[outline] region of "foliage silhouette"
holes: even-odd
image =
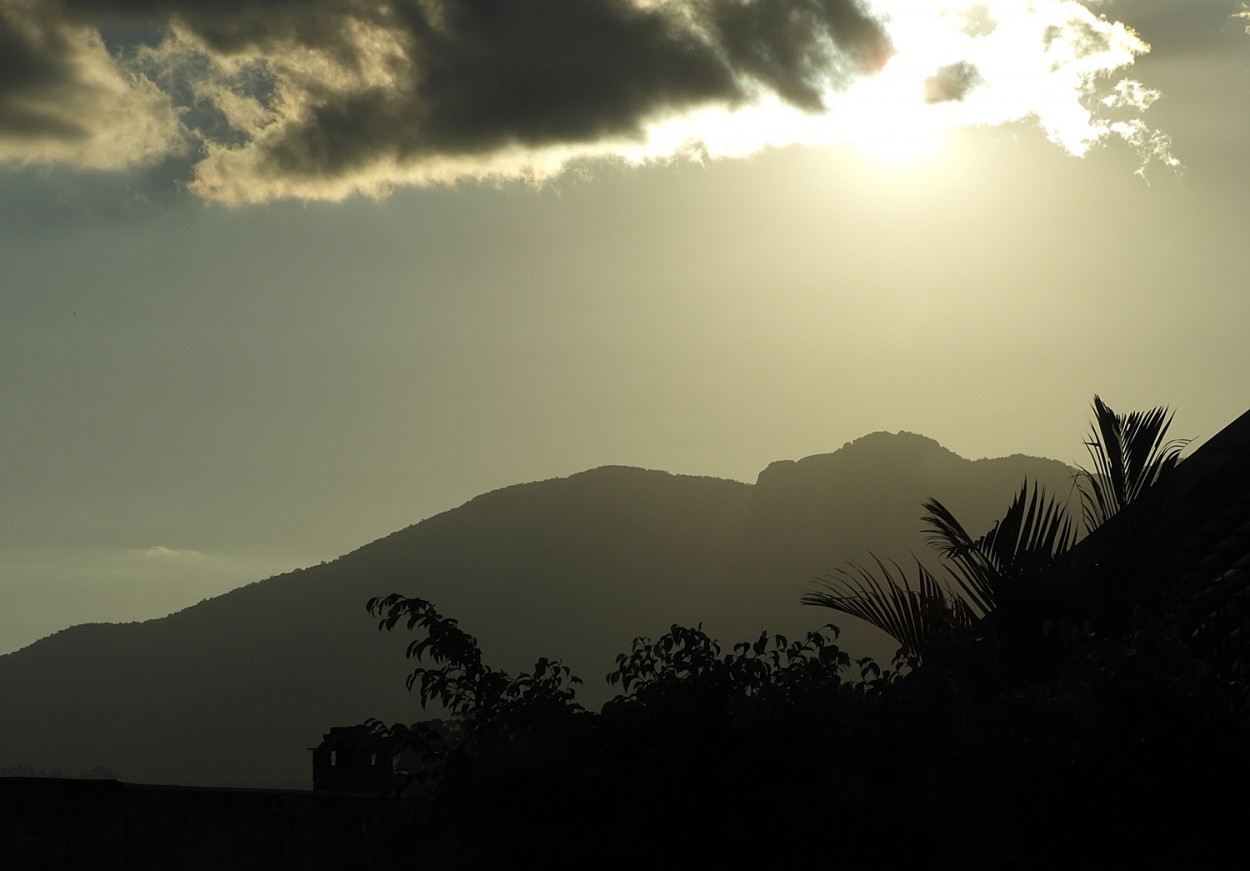
[[[425,601],[392,595],[368,603],[385,631],[403,625],[420,633],[407,652],[420,663],[408,681],[423,703],[442,706],[452,721],[376,727],[406,745],[415,761],[376,833],[374,867],[459,868],[538,863],[547,868],[655,865],[829,862],[853,869],[904,866],[1048,869],[1071,860],[1075,844],[1088,865],[1190,867],[1223,861],[1244,817],[1245,803],[1234,799],[1250,772],[1250,605],[1226,595],[1211,606],[1211,584],[1194,583],[1161,600],[1141,586],[1088,600],[1057,616],[1030,612],[1040,593],[1137,573],[1136,555],[1116,550],[1150,535],[1174,547],[1157,525],[1175,520],[1158,486],[1174,469],[1176,444],[1164,441],[1165,417],[1118,418],[1096,398],[1100,440],[1118,432],[1120,459],[1082,474],[1087,488],[1119,475],[1108,487],[1132,498],[1092,503],[1116,506],[1084,545],[1074,546],[1072,523],[1040,488],[1025,485],[992,531],[974,539],[942,504],[928,501],[926,521],[948,568],[940,579],[917,562],[915,584],[895,562],[844,569],[836,608],[887,628],[901,641],[895,670],[849,656],[830,625],[794,641],[766,633],[725,650],[700,627],[674,626],[656,641],[638,637],[606,679],[621,692],[596,713],[575,702],[576,679],[557,663],[541,659],[531,673],[512,676],[484,665],[475,639]],[[996,647],[1000,643],[1032,648],[1047,668],[1024,668]],[[1142,835],[1167,830],[1166,840]]]
[[[857,617],[886,632],[901,644],[894,661],[916,665],[935,640],[953,630],[968,629],[977,616],[969,601],[950,591],[918,560],[915,567],[917,582],[913,587],[901,566],[872,555],[876,571],[853,562],[848,569],[837,570],[837,576],[827,581],[827,590],[806,594],[802,600],[805,604],[824,606]]]
[[[806,593],[802,603],[851,614],[888,633],[899,645],[898,659],[916,664],[932,651],[935,638],[949,644],[952,630],[973,630],[993,613],[999,625],[1027,623],[1058,558],[1069,552],[1078,538],[1064,505],[1026,480],[1003,516],[987,533],[975,539],[944,504],[933,498],[924,503],[928,543],[943,560],[943,572],[933,572],[917,560],[914,587],[895,563],[893,571],[876,556],[877,573],[856,564],[821,581],[825,589]],[[1093,397],[1094,421],[1086,444],[1093,468],[1079,470],[1075,482],[1080,493],[1086,536],[1113,525],[1120,535],[1104,534],[1091,562],[1102,567],[1118,564],[1120,577],[1149,575],[1142,553],[1156,554],[1150,562],[1157,566],[1170,515],[1159,509],[1158,484],[1171,474],[1187,441],[1165,439],[1172,415],[1163,407],[1119,416],[1097,396]],[[1123,611],[1127,593],[1105,578],[1100,585]],[[1129,512],[1133,521],[1111,524],[1112,519]],[[1136,558],[1135,571],[1124,564]]]
[[[1173,471],[1188,440],[1166,439],[1173,415],[1164,407],[1119,416],[1096,395],[1093,401],[1095,418],[1090,439],[1084,443],[1092,459],[1092,469],[1081,471],[1080,476],[1084,485],[1080,488],[1083,516],[1087,532],[1099,528],[1117,514],[1142,501],[1156,484]]]
[[[542,724],[547,716],[578,713],[584,709],[574,701],[575,686],[582,681],[558,661],[540,658],[532,671],[514,677],[483,663],[477,639],[460,629],[456,620],[442,615],[426,600],[392,595],[370,599],[367,605],[368,612],[379,617],[379,629],[390,631],[403,621],[408,630],[418,629],[423,633],[407,646],[406,657],[422,662],[427,656],[433,665],[418,665],[406,679],[409,691],[416,687],[423,709],[434,701],[460,719],[471,733],[481,730],[504,731]]]
[[[867,661],[855,663],[836,643],[836,630],[828,626],[797,641],[763,633],[726,651],[699,628],[674,626],[660,639],[637,638],[607,678],[622,691],[598,713],[579,708],[563,672],[452,682],[462,701],[451,721],[376,728],[403,742],[416,762],[375,823],[369,867],[452,868],[538,863],[548,868],[627,868],[642,864],[792,862],[824,860],[833,843],[842,868],[871,868],[923,862],[943,868],[1050,868],[1080,842],[1093,863],[1142,861],[1170,868],[1200,859],[1242,811],[1222,799],[1247,773],[1245,676],[1232,681],[1197,658],[1174,621],[1142,614],[1129,637],[1112,640],[1068,624],[1055,674],[1042,681],[997,682],[950,659],[930,659],[900,674]],[[386,629],[411,619],[423,642],[431,629],[441,642],[414,646],[435,665],[472,672],[482,662],[474,639],[426,602],[393,596],[370,603]],[[1168,843],[1141,842],[1139,832],[1168,825]],[[441,702],[438,683],[412,685],[432,706]],[[475,696],[475,687],[497,680],[505,689]],[[1215,791],[1194,793],[1195,782],[1217,781]],[[1185,795],[1180,805],[1162,797]]]
[[[425,600],[392,595],[369,600],[368,609],[385,631],[406,627],[418,633],[407,653],[420,663],[408,679],[423,706],[441,707],[451,720],[388,725],[372,719],[367,725],[392,739],[404,760],[389,817],[380,822],[375,866],[407,866],[404,832],[423,831],[420,867],[484,867],[515,859],[518,850],[550,867],[571,867],[563,818],[578,820],[577,843],[590,850],[619,836],[621,827],[653,828],[634,832],[634,843],[600,866],[641,859],[664,836],[678,839],[668,856],[692,860],[717,849],[692,843],[677,822],[719,830],[724,791],[756,790],[769,808],[749,802],[731,813],[767,818],[774,827],[793,827],[801,795],[813,801],[823,778],[812,774],[812,761],[829,739],[831,725],[854,711],[861,698],[898,678],[865,658],[857,668],[869,680],[849,681],[852,659],[836,644],[837,628],[828,625],[797,640],[763,633],[754,641],[737,643],[727,653],[701,629],[674,625],[659,639],[637,638],[606,679],[622,690],[597,713],[587,711],[574,699],[578,680],[557,663],[540,659],[533,672],[514,676],[484,665],[476,640]]]

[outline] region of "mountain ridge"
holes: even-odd
[[[672,623],[699,623],[727,644],[770,630],[794,635],[832,620],[844,628],[844,646],[888,655],[880,640],[848,618],[801,608],[797,599],[817,577],[875,549],[894,556],[923,548],[918,520],[922,498],[940,497],[975,529],[1002,513],[1024,474],[1051,483],[1071,476],[1064,464],[1040,458],[967,460],[922,435],[877,433],[848,443],[839,451],[768,465],[752,483],[624,466],[603,466],[562,477],[498,488],[326,562],[257,581],[152,621],[73,626],[0,658],[0,698],[7,699],[0,723],[0,764],[76,770],[105,766],[128,780],[213,785],[308,786],[307,750],[327,727],[376,718],[412,721],[422,712],[404,690],[406,633],[379,633],[364,607],[367,598],[394,592],[425,597],[479,638],[486,662],[514,671],[529,668],[540,655],[563,659],[586,681],[581,697],[596,705],[612,693],[601,678],[635,635],[659,635]]]

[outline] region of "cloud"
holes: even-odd
[[[158,545],[132,551],[146,559],[153,559],[165,561],[198,561],[206,559],[206,555],[202,552],[195,550],[174,548]]]
[[[128,72],[110,55],[97,28],[52,15],[43,3],[3,0],[0,4],[0,161],[29,162],[67,162],[84,168],[115,170],[152,162],[182,146],[182,132],[172,104],[150,80]]]
[[[0,162],[48,163],[114,170],[184,161],[187,188],[204,199],[241,203],[287,197],[335,199],[355,194],[382,195],[397,185],[449,182],[464,178],[548,178],[574,162],[604,157],[644,162],[682,152],[715,155],[743,154],[767,145],[852,141],[875,117],[914,111],[917,124],[991,124],[1034,117],[1051,139],[1075,154],[1116,135],[1145,152],[1167,146],[1135,114],[1146,107],[1099,102],[1116,83],[1107,77],[1149,49],[1126,26],[1108,21],[1074,0],[989,0],[979,3],[895,0],[217,0],[0,0]],[[872,85],[891,67],[901,87],[884,103]]]
[[[983,79],[975,66],[965,60],[939,67],[932,75],[925,79],[925,102],[936,103],[952,100],[961,100],[977,86],[983,83]]]

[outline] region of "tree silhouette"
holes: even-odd
[[[1080,472],[1083,515],[1087,533],[1101,527],[1119,513],[1144,503],[1155,485],[1172,473],[1188,440],[1166,439],[1173,415],[1164,407],[1121,415],[1116,414],[1096,395],[1093,401],[1095,419],[1091,437],[1085,444],[1092,460],[1092,468]]]
[[[802,603],[851,614],[886,632],[899,643],[898,659],[916,665],[933,651],[935,642],[950,643],[952,634],[970,630],[994,615],[998,625],[1019,626],[1036,605],[1059,561],[1077,542],[1077,532],[1064,504],[1026,480],[1001,519],[985,534],[974,538],[945,505],[936,499],[925,501],[922,521],[928,529],[928,543],[943,560],[942,570],[935,573],[917,559],[914,585],[898,565],[873,556],[876,572],[856,563],[821,581],[824,588],[804,595]],[[1096,395],[1093,401],[1094,419],[1086,446],[1093,465],[1078,471],[1075,484],[1080,494],[1086,538],[1098,540],[1086,562],[1088,582],[1102,585],[1102,595],[1122,605],[1127,592],[1122,583],[1105,577],[1112,566],[1120,578],[1147,575],[1145,554],[1157,568],[1168,517],[1159,485],[1174,471],[1185,442],[1166,438],[1172,415],[1164,408],[1119,415]]]
[[[453,711],[453,723],[390,727],[424,759],[415,783],[376,835],[381,858],[368,867],[449,868],[504,866],[635,868],[644,863],[740,866],[837,860],[844,867],[1052,868],[1070,858],[1075,843],[1089,865],[1184,867],[1221,862],[1244,819],[1244,802],[1229,801],[1250,775],[1250,678],[1246,597],[1211,600],[1212,584],[1246,590],[1245,575],[1219,566],[1245,560],[1246,485],[1250,469],[1234,439],[1235,466],[1206,463],[1222,490],[1190,502],[1205,527],[1216,518],[1244,536],[1231,544],[1224,525],[1205,539],[1219,565],[1170,599],[1158,599],[1133,546],[1146,536],[1173,544],[1164,527],[1176,521],[1167,490],[1181,444],[1166,440],[1167,413],[1118,416],[1096,397],[1091,469],[1076,476],[1096,525],[1077,543],[1072,520],[1051,497],[1026,482],[990,532],[974,538],[940,502],[926,501],[925,523],[944,566],[940,576],[917,561],[914,575],[881,558],[842,570],[842,585],[811,601],[865,619],[895,635],[908,668],[885,671],[869,660],[859,660],[859,680],[828,626],[796,642],[766,634],[725,651],[699,628],[674,627],[657,641],[639,638],[607,679],[623,691],[597,713],[576,706],[571,676],[556,663],[541,659],[532,674],[512,676],[484,665],[475,640],[424,600],[391,596],[369,602],[382,627],[418,630],[408,654],[421,661],[409,682],[423,700]],[[1094,589],[1067,615],[1038,608],[1084,585]],[[1141,836],[1166,829],[1166,840]]]

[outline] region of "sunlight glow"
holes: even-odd
[[[907,160],[929,152],[938,144],[945,129],[935,108],[925,101],[926,71],[907,55],[895,54],[877,76],[861,81],[838,103],[836,120],[848,142],[879,157],[895,160]]]
[[[1143,167],[1153,161],[1175,166],[1167,137],[1148,127],[1139,117],[1159,95],[1132,79],[1113,79],[1113,73],[1130,65],[1150,47],[1125,25],[1099,17],[1074,0],[998,0],[918,3],[907,0],[873,0],[872,10],[883,19],[895,52],[879,72],[856,80],[842,92],[832,87],[822,95],[826,111],[809,113],[764,94],[752,104],[732,110],[717,106],[652,123],[641,142],[612,144],[605,149],[637,164],[680,155],[697,158],[745,157],[767,147],[850,145],[887,161],[915,160],[935,151],[952,128],[996,126],[1033,119],[1050,141],[1077,157],[1109,138],[1119,138],[1139,152]]]

